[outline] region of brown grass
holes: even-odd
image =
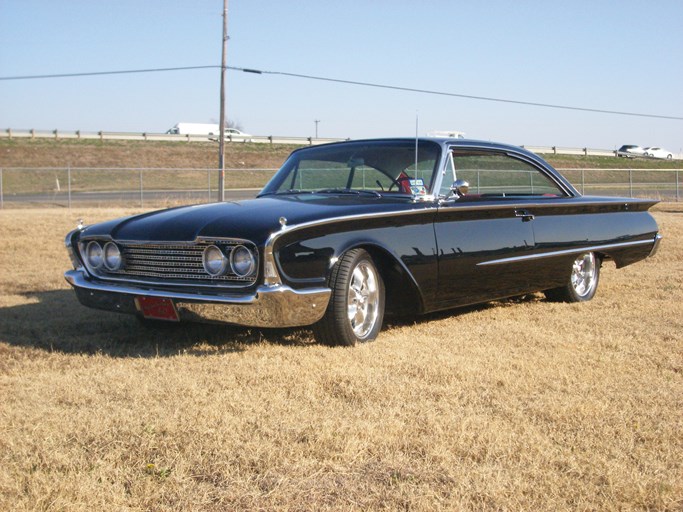
[[[347,350],[314,345],[307,330],[261,330],[195,325],[159,330],[143,328],[133,318],[81,308],[60,274],[69,266],[61,239],[80,216],[91,222],[129,213],[123,210],[28,210],[0,212],[0,478],[0,510],[647,510],[683,509],[683,314],[683,207],[665,203],[654,213],[666,238],[657,257],[620,270],[605,266],[598,296],[590,303],[579,305],[552,304],[535,295],[388,325],[375,343]]]

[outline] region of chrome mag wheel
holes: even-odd
[[[596,292],[598,286],[601,263],[600,256],[592,252],[579,254],[574,260],[565,285],[544,291],[547,298],[552,301],[573,302],[581,302],[591,300]]]
[[[378,283],[378,277],[375,268],[368,261],[362,260],[354,269],[349,283],[347,301],[347,317],[351,328],[358,339],[364,339],[371,332],[377,321],[380,302],[380,295]]]
[[[585,298],[593,294],[597,285],[598,275],[598,266],[594,253],[591,252],[580,255],[574,262],[570,279],[570,283],[575,292],[578,297]]]
[[[365,249],[357,248],[348,251],[341,256],[332,270],[329,280],[329,285],[332,291],[329,303],[325,314],[321,320],[313,326],[314,335],[319,342],[327,345],[350,346],[374,340],[378,335],[383,323],[385,304],[385,291],[382,277],[371,255]]]

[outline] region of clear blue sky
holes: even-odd
[[[600,109],[683,117],[683,0],[605,2],[352,0],[341,1],[229,0],[228,65],[481,96]],[[683,121],[577,112],[378,89],[286,77],[227,72],[228,116],[250,133],[260,135],[312,136],[318,118],[320,137],[414,136],[417,113],[421,135],[431,130],[460,130],[472,138],[530,145],[586,146],[611,149],[622,144],[660,145],[678,153],[683,147]],[[220,65],[222,0],[0,0],[0,76],[7,76],[209,65]],[[216,122],[219,117],[219,69],[36,80],[0,81],[0,128],[163,132],[178,122]]]

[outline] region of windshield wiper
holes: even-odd
[[[288,189],[284,190],[278,191],[273,194],[278,195],[287,195],[304,194],[308,194],[312,193],[312,192],[308,190],[296,189]]]
[[[350,194],[357,195],[368,194],[375,197],[383,197],[380,193],[374,190],[358,189],[336,188],[330,188],[326,189],[321,189],[314,191],[315,193],[328,194]]]
[[[273,191],[259,194],[258,197],[270,196],[275,195],[286,195],[307,194],[311,194],[312,191],[297,189],[288,189],[284,190],[278,191]]]

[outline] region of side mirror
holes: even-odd
[[[465,180],[459,179],[452,183],[451,192],[455,195],[459,197],[465,196],[469,190],[469,183]]]

